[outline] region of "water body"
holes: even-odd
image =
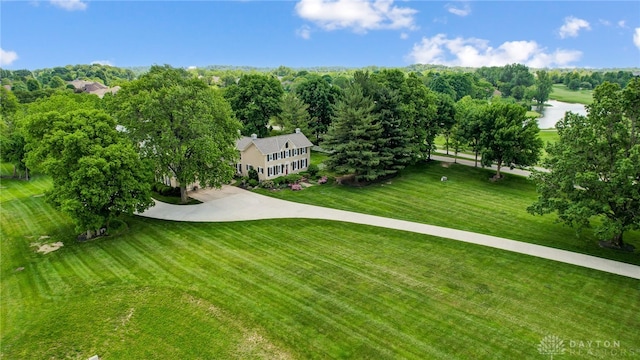
[[[544,113],[542,117],[538,118],[539,129],[555,128],[555,124],[564,117],[566,112],[569,111],[582,115],[587,115],[587,113],[584,104],[578,104],[568,103],[552,100],[550,100],[545,103],[551,106],[544,106]]]

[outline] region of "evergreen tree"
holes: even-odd
[[[279,115],[275,117],[275,124],[281,127],[281,129],[287,132],[291,132],[298,127],[304,135],[310,135],[311,133],[309,126],[310,118],[308,111],[308,105],[298,98],[295,93],[287,93],[283,96],[281,105],[282,111]]]
[[[381,162],[380,170],[383,175],[392,175],[403,169],[407,165],[411,162],[411,151],[409,130],[407,126],[407,122],[402,120],[401,100],[397,92],[381,85],[377,90],[374,112],[378,115],[378,119],[382,132],[379,147]]]
[[[381,156],[379,150],[382,133],[382,129],[375,113],[375,105],[372,99],[363,95],[362,87],[353,84],[346,91],[343,99],[336,105],[336,114],[332,124],[327,133],[323,145],[326,149],[331,151],[327,164],[329,168],[341,174],[354,174],[356,182],[363,181],[372,181],[385,174],[380,172]]]

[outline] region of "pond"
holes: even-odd
[[[544,129],[555,128],[555,124],[564,117],[565,113],[568,111],[582,115],[587,115],[585,105],[581,104],[566,103],[554,100],[549,100],[546,104],[551,106],[545,106],[543,116],[538,119],[539,128]]]

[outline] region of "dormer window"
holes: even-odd
[[[288,142],[285,144],[285,148],[289,148],[289,143]]]

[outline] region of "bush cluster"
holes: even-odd
[[[165,196],[180,196],[180,189],[181,188],[168,186],[162,183],[155,183],[152,190],[159,194]]]

